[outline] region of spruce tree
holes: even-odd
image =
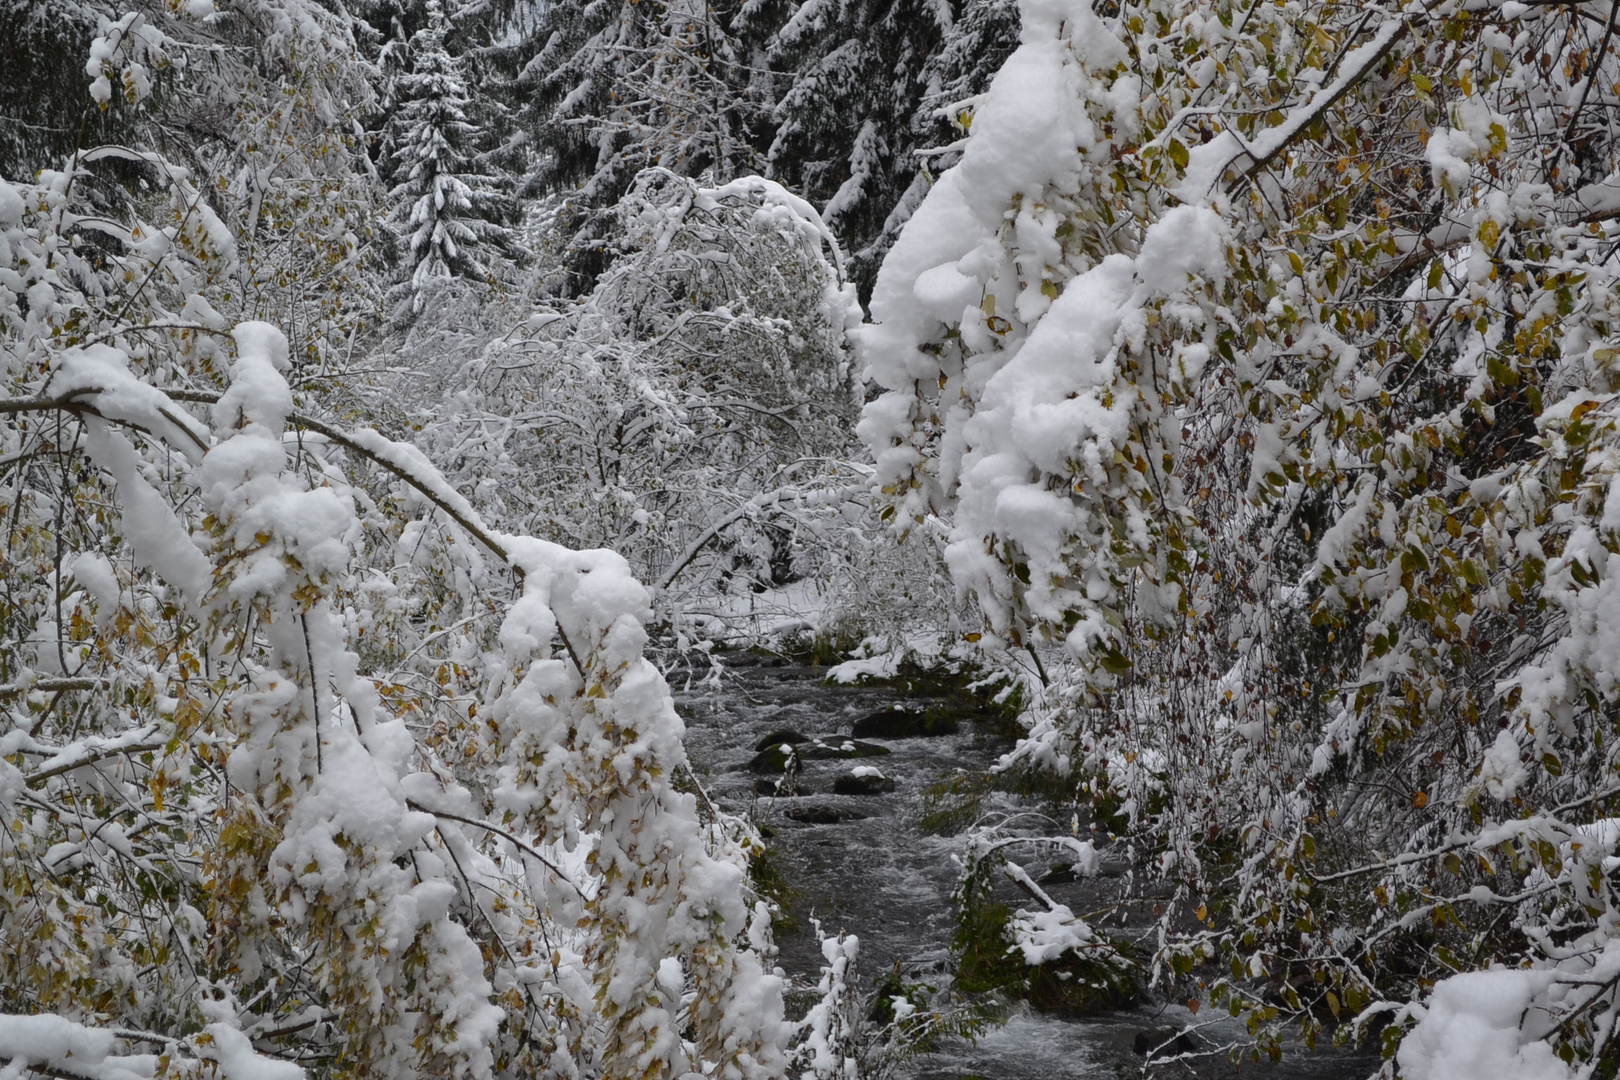
[[[773,111],[774,135],[768,153],[769,175],[815,202],[852,257],[850,273],[866,296],[885,252],[927,187],[928,175],[918,151],[952,143],[957,133],[936,113],[955,102],[981,92],[1017,40],[1017,6],[1002,0],[806,0],[795,7],[770,41],[770,64],[787,80]]]
[[[94,108],[84,93],[83,61],[96,30],[96,16],[107,14],[77,0],[0,0],[0,33],[6,43],[0,68],[0,177],[29,178],[40,168],[60,166],[84,133],[96,141],[128,140],[127,113],[120,111],[105,112]]]
[[[562,223],[570,235],[568,265],[585,292],[611,259],[604,242],[612,228],[609,213],[643,168],[660,167],[685,177],[707,177],[718,183],[762,170],[770,103],[768,87],[760,81],[764,56],[758,37],[744,22],[736,0],[668,0],[611,4],[564,0],[547,8],[531,41],[541,43],[520,74],[517,89],[526,96],[525,117],[542,155],[529,186],[532,191],[571,192],[571,201]]]
[[[410,38],[409,72],[401,76],[396,87],[398,107],[384,137],[393,143],[392,162],[397,183],[389,193],[395,205],[393,220],[406,236],[409,274],[405,291],[412,295],[412,312],[420,312],[430,291],[457,277],[487,284],[496,279],[512,248],[504,222],[509,202],[500,190],[496,178],[478,171],[480,129],[469,118],[473,100],[459,60],[445,46],[450,24],[439,0],[429,0],[427,24]]]

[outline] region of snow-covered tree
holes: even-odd
[[[97,30],[97,18],[112,15],[111,6],[77,0],[7,0],[0,4],[0,39],[6,42],[6,71],[0,77],[0,175],[30,176],[40,168],[56,164],[73,150],[82,126],[88,126],[98,142],[119,141],[126,137],[126,113],[97,110],[85,99],[82,74],[83,59]]]
[[[426,24],[409,39],[409,70],[395,81],[396,105],[385,140],[392,148],[394,219],[406,243],[412,311],[420,312],[430,293],[456,277],[486,284],[498,278],[512,247],[503,221],[511,211],[495,177],[477,171],[476,160],[482,135],[470,117],[471,95],[459,62],[447,49],[446,36],[451,26],[440,0],[428,0]]]
[[[884,251],[926,185],[924,164],[915,151],[934,147],[949,130],[932,113],[978,91],[962,84],[989,77],[1006,52],[972,34],[958,35],[956,23],[961,14],[978,27],[997,5],[982,2],[961,4],[920,2],[869,3],[864,0],[806,0],[796,5],[769,41],[769,60],[784,84],[774,105],[772,140],[767,154],[771,175],[820,206],[826,219],[855,254],[851,271],[868,290]],[[953,45],[950,60],[940,64],[947,41]]]
[[[1514,1075],[1590,1075],[1615,1061],[1614,719],[1619,690],[1611,572],[1620,541],[1615,515],[1613,186],[1616,182],[1614,19],[1599,5],[1413,4],[1379,9],[1320,4],[1130,2],[1105,6],[1026,0],[1020,45],[971,114],[961,162],[933,185],[882,268],[863,345],[882,394],[861,424],[898,527],[949,520],[948,565],[986,611],[985,643],[1027,676],[1031,729],[1014,760],[1063,770],[1178,888],[1166,911],[1161,976],[1197,971],[1212,998],[1254,1018],[1258,1051],[1274,1051],[1278,1009],[1315,1035],[1325,1014],[1379,1023],[1405,1077],[1447,1076],[1482,1054]],[[1456,976],[1498,962],[1509,971]]]
[[[655,2],[588,3],[570,0],[547,6],[531,39],[539,46],[520,73],[517,87],[528,97],[527,116],[542,158],[530,184],[531,190],[569,193],[568,211],[558,222],[569,234],[570,264],[587,288],[612,258],[604,246],[612,221],[608,212],[644,168],[661,168],[679,175],[722,183],[758,171],[760,131],[770,105],[760,79],[760,46],[737,24],[742,5],[701,0],[659,0]]]
[[[650,169],[615,207],[614,242],[621,254],[587,297],[536,310],[444,384],[421,385],[418,423],[431,454],[475,490],[491,519],[516,523],[569,545],[614,547],[658,590],[664,615],[696,596],[712,614],[716,604],[750,609],[754,593],[833,574],[841,564],[827,553],[845,546],[851,526],[841,511],[846,496],[865,487],[865,474],[849,460],[855,403],[844,331],[858,316],[852,288],[843,281],[837,245],[813,209],[772,182],[750,177],[710,189],[662,169]]]
[[[767,969],[770,919],[745,886],[751,831],[710,804],[686,764],[668,688],[643,653],[650,597],[615,553],[569,549],[489,526],[420,451],[352,419],[367,388],[338,372],[330,346],[356,298],[311,299],[317,288],[339,292],[369,223],[363,158],[344,131],[352,50],[343,19],[310,2],[241,5],[222,39],[208,12],[163,8],[107,21],[91,45],[91,96],[117,109],[142,106],[148,62],[212,42],[208,56],[252,49],[256,63],[180,73],[170,107],[211,108],[215,93],[273,81],[280,93],[236,102],[232,142],[196,147],[194,173],[145,145],[80,147],[61,169],[0,186],[0,503],[6,571],[0,598],[0,835],[0,1009],[0,1051],[10,1061],[50,1072],[292,1079],[309,1070],[328,1076],[779,1077],[786,1066],[780,980]],[[133,168],[123,198],[140,216],[98,215],[85,193],[108,160]],[[411,551],[448,550],[444,575],[419,573]]]

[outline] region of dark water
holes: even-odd
[[[921,789],[955,770],[980,775],[1008,745],[979,725],[965,724],[952,736],[877,740],[892,753],[859,760],[805,760],[794,797],[770,798],[755,794],[756,774],[745,769],[760,738],[777,729],[792,729],[812,738],[848,737],[856,720],[902,700],[923,703],[899,689],[830,686],[822,682],[823,671],[750,659],[729,661],[719,685],[682,686],[681,672],[670,673],[688,729],[688,752],[709,794],[732,811],[749,812],[772,834],[776,862],[793,890],[792,910],[800,926],[778,935],[782,966],[797,982],[814,987],[823,958],[810,921],[816,918],[830,935],[844,930],[861,938],[859,967],[868,983],[898,968],[907,982],[949,985],[948,950],[960,838],[923,835],[918,828]],[[905,1064],[894,1076],[908,1080],[1058,1080],[1141,1075],[1144,1059],[1134,1049],[1139,1033],[1176,1029],[1194,1019],[1184,1007],[1162,1005],[1071,1020],[1022,1009],[972,1044],[961,1042]],[[1287,1055],[1281,1065],[1248,1065],[1236,1071],[1222,1057],[1175,1064],[1160,1075],[1209,1077],[1250,1076],[1287,1080],[1358,1080],[1377,1071],[1376,1056],[1302,1053]],[[1117,863],[1110,875],[1047,888],[1052,897],[1082,914],[1112,908],[1101,928],[1126,940],[1147,932],[1152,921],[1151,894],[1130,905],[1111,905],[1123,890]],[[856,766],[875,766],[898,783],[895,792],[875,795],[834,795],[832,782]],[[997,793],[989,808],[1009,815],[1038,813],[1039,804]],[[1066,830],[1068,824],[1025,818],[1031,836]],[[1047,867],[1034,851],[1019,859],[1035,875]],[[794,820],[789,814],[814,817],[843,817],[832,824]],[[1217,1026],[1206,1033],[1218,1040],[1224,1032]]]

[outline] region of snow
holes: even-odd
[[[114,1038],[111,1032],[89,1028],[56,1015],[47,1013],[33,1016],[0,1015],[0,1058],[10,1059],[21,1058],[31,1064],[64,1064],[71,1059],[82,1065],[93,1065],[104,1061],[112,1052]]]
[[[1548,970],[1512,970],[1499,968],[1456,975],[1437,983],[1427,1005],[1417,1009],[1420,1020],[1402,1039],[1396,1058],[1404,1080],[1476,1080],[1485,1076],[1512,1077],[1516,1080],[1566,1080],[1576,1074],[1558,1058],[1552,1046],[1540,1040],[1535,1004],[1554,982],[1555,972]]]
[[[1084,957],[1112,954],[1112,950],[1085,921],[1077,917],[1067,905],[1058,904],[1047,911],[1019,911],[1013,917],[1008,927],[1013,945],[1027,965],[1036,966],[1058,960],[1071,953]]]
[[[85,425],[85,449],[90,458],[107,471],[116,484],[128,538],[137,565],[153,569],[195,603],[200,601],[212,578],[212,567],[172,512],[168,504],[141,472],[137,452],[128,438],[97,418],[87,418]]]
[[[0,1059],[35,1066],[43,1066],[94,1080],[148,1080],[156,1073],[156,1055],[117,1055],[112,1052],[119,1040],[111,1030],[84,1026],[53,1013],[30,1015],[0,1015]],[[254,1050],[246,1036],[230,1022],[217,1021],[203,1028],[206,1039],[188,1039],[180,1043],[194,1049],[198,1057],[216,1063],[225,1080],[305,1080],[305,1070],[293,1063],[267,1057]],[[221,1002],[206,1001],[198,1003],[205,1015],[219,1016]]]
[[[293,1080],[301,1071],[252,1051],[286,997],[234,1001],[228,990],[297,976],[299,997],[352,1006],[338,1049],[378,1072],[492,1080],[512,1045],[557,1047],[554,1071],[772,1078],[796,1071],[848,1077],[860,1044],[854,938],[827,939],[820,1000],[804,1027],[787,1024],[768,915],[746,884],[753,830],[697,793],[667,684],[648,655],[652,625],[689,633],[874,634],[830,679],[892,678],[920,648],[896,625],[937,617],[940,640],[976,642],[1030,728],[1018,752],[1114,802],[1170,886],[1233,878],[1233,970],[1300,972],[1326,955],[1427,923],[1422,904],[1385,916],[1330,840],[1310,896],[1272,872],[1303,849],[1299,828],[1346,829],[1391,893],[1456,852],[1460,920],[1502,918],[1486,952],[1525,965],[1452,976],[1421,960],[1400,1065],[1410,1077],[1565,1074],[1549,1049],[1613,970],[1615,825],[1602,796],[1616,750],[1594,736],[1620,694],[1620,483],[1614,420],[1614,176],[1582,175],[1605,149],[1553,164],[1545,141],[1612,106],[1612,59],[1538,56],[1520,16],[1595,37],[1603,25],[1566,6],[1468,2],[1476,31],[1443,46],[1437,19],[1336,6],[1254,5],[1224,25],[1207,3],[1134,10],[1076,0],[1022,0],[1018,47],[985,92],[951,105],[949,88],[982,81],[910,62],[863,72],[828,0],[791,5],[763,60],[814,104],[814,78],[888,89],[910,79],[970,135],[930,159],[958,164],[909,186],[858,342],[876,393],[859,426],[874,462],[843,460],[854,390],[844,336],[861,318],[836,234],[882,218],[882,185],[906,182],[908,145],[871,109],[841,108],[824,212],[776,182],[749,176],[712,187],[654,168],[580,237],[619,257],[578,303],[523,286],[484,242],[514,238],[482,211],[485,116],[445,35],[480,12],[431,1],[395,89],[393,225],[408,232],[413,285],[465,278],[435,317],[366,329],[386,285],[369,251],[385,214],[349,120],[379,114],[369,50],[341,6],[306,0],[172,1],[98,23],[84,68],[89,107],[115,108],[133,145],[88,147],[31,182],[0,181],[0,362],[8,381],[0,487],[8,528],[5,710],[0,807],[40,922],[14,938],[20,970],[51,971],[124,1024],[202,1015],[172,1046],[231,1080]],[[642,150],[696,166],[685,133],[637,130],[640,6],[549,93],[612,176]],[[1422,207],[1331,208],[1364,156],[1388,165],[1382,101],[1448,48],[1439,129],[1400,128],[1401,159],[1443,190]],[[0,1059],[100,1080],[154,1075],[156,1057],[127,1054],[81,1001],[60,1016],[0,1017]],[[1022,875],[1043,907],[1013,917],[1011,949],[1030,963],[1112,956],[1105,939]],[[1515,452],[1492,464],[1468,458],[1495,412],[1498,355],[1534,365],[1536,433],[1498,428]],[[191,107],[220,121],[229,155],[190,155],[191,174],[140,143]],[[1350,634],[1309,688],[1285,685],[1298,615]],[[908,607],[875,632],[839,604],[906,557]],[[203,907],[134,895],[99,859],[180,866],[173,887]],[[773,529],[792,545],[838,552],[780,588]],[[1423,315],[1427,360],[1383,364],[1380,348]],[[921,554],[868,546],[867,494]],[[1042,843],[1100,870],[1077,822]],[[656,27],[715,26],[708,12],[673,4]],[[1310,132],[1370,138],[1335,164]],[[294,419],[299,410],[357,432],[305,439]],[[1253,187],[1223,191],[1223,175],[1270,159]],[[784,102],[777,133],[804,134],[804,103]],[[924,0],[924,21],[954,34],[950,5]],[[212,411],[165,395],[222,387]],[[843,52],[799,59],[826,31]],[[1295,905],[1326,925],[1293,937]],[[419,369],[366,367],[397,350]],[[293,71],[286,95],[251,80]],[[1254,922],[1275,898],[1291,916]]]
[[[851,658],[829,667],[825,679],[834,684],[853,685],[868,679],[879,680],[893,678],[908,660],[923,666],[951,663],[953,658],[949,649],[943,647],[938,633],[915,633],[904,635],[898,642],[871,635],[862,641]]]
[[[869,374],[887,391],[866,407],[858,431],[877,461],[876,483],[893,496],[902,529],[948,505],[951,536],[944,556],[955,582],[977,598],[998,633],[1010,623],[1012,591],[1035,620],[1060,625],[1075,612],[1067,644],[1081,657],[1105,648],[1113,633],[1100,609],[1113,595],[1106,562],[1081,555],[1078,548],[1111,530],[1104,501],[1132,481],[1120,475],[1119,455],[1138,436],[1144,405],[1123,361],[1128,350],[1144,348],[1150,309],[1179,310],[1182,297],[1225,281],[1227,232],[1218,215],[1203,206],[1174,206],[1143,227],[1135,254],[1111,253],[1069,277],[1058,235],[1062,205],[1099,177],[1111,144],[1094,126],[1089,102],[1127,131],[1134,124],[1133,77],[1123,73],[1124,47],[1088,5],[1030,0],[1022,5],[1022,39],[978,106],[960,162],[937,180],[884,262],[871,303],[874,323],[856,334]],[[919,451],[918,424],[926,416],[937,433],[937,456]],[[1127,536],[1146,553],[1150,540],[1144,521],[1127,519]],[[1021,561],[1018,591],[1007,582],[1008,562]],[[942,337],[947,326],[959,331],[960,346]],[[1208,350],[1187,354],[1196,369]]]
[[[14,186],[0,178],[0,227],[11,228],[21,224],[25,208],[23,197]],[[7,256],[2,262],[9,262],[9,251],[0,253]]]
[[[855,1080],[858,1074],[854,1054],[856,1049],[852,1042],[856,1030],[846,1014],[852,1004],[858,1006],[858,1001],[851,1001],[854,967],[860,952],[860,940],[856,935],[840,934],[837,938],[821,935],[820,924],[815,923],[825,963],[818,991],[821,997],[800,1023],[801,1037],[797,1060],[809,1069],[802,1074],[800,1080]]]
[[[904,654],[903,650],[893,650],[882,654],[843,661],[830,667],[826,676],[829,682],[848,685],[858,683],[866,679],[884,679],[892,677],[897,671]]]
[[[214,1063],[225,1080],[305,1080],[305,1070],[295,1063],[267,1057],[256,1052],[247,1036],[238,1028],[234,1011],[226,1001],[205,1001],[198,1002],[200,1011],[212,1020],[203,1030],[210,1039],[199,1056]]]
[[[214,408],[216,426],[230,430],[248,424],[261,424],[279,433],[292,409],[292,394],[283,374],[290,369],[289,347],[285,336],[278,327],[259,321],[240,323],[231,332],[238,354],[231,370],[231,384]]]
[[[1498,733],[1496,740],[1485,755],[1480,768],[1480,784],[1488,795],[1503,801],[1509,801],[1514,798],[1520,785],[1528,779],[1529,774],[1522,762],[1522,753],[1518,741],[1513,732],[1504,729]]]
[[[195,461],[207,444],[207,431],[164,394],[131,371],[129,355],[104,343],[64,350],[49,388],[57,397],[83,396],[92,402],[100,415],[108,420],[128,423],[164,438],[179,452]]]

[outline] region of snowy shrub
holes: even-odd
[[[0,497],[5,573],[0,602],[0,832],[0,1051],[16,1068],[284,1080],[312,1071],[331,1076],[777,1077],[786,1069],[786,1028],[766,912],[745,886],[752,832],[708,802],[685,760],[681,725],[662,677],[643,655],[651,600],[622,557],[496,530],[417,448],[356,423],[336,344],[356,334],[365,292],[345,290],[375,204],[334,97],[351,71],[343,20],[312,3],[238,6],[223,20],[192,4],[107,24],[91,77],[111,79],[153,53],[120,52],[119,37],[143,18],[185,47],[258,53],[229,86],[273,77],[279,92],[235,100],[234,140],[196,146],[188,169],[148,147],[85,147],[29,184],[0,180]],[[166,108],[217,106],[216,68],[178,80]],[[98,214],[87,193],[121,185],[127,218]],[[423,573],[411,556],[418,547],[455,552],[444,573]]]
[[[863,351],[883,392],[861,424],[896,528],[947,526],[951,573],[984,610],[983,644],[1026,677],[1029,733],[1013,758],[1069,774],[1081,796],[1129,822],[1128,838],[1176,888],[1157,961],[1162,978],[1197,970],[1210,998],[1251,1019],[1258,1052],[1276,1052],[1276,1024],[1292,1016],[1312,1039],[1330,1015],[1367,1025],[1424,1016],[1409,1045],[1454,1046],[1439,1016],[1467,1012],[1448,976],[1493,963],[1546,973],[1523,981],[1522,1040],[1544,1040],[1560,1060],[1613,1065],[1615,984],[1592,976],[1612,937],[1617,675],[1616,357],[1612,109],[1617,72],[1606,15],[1577,7],[1437,4],[1378,9],[1322,4],[1025,1],[1021,43],[984,96],[961,106],[972,135],[911,218],[879,275]],[[1415,1072],[1444,1050],[1401,1049],[1403,1068]],[[1393,1057],[1403,1026],[1384,1032]]]
[[[811,208],[773,183],[752,177],[711,190],[662,170],[648,170],[616,208],[618,257],[588,297],[543,306],[447,379],[448,409],[437,405],[439,383],[422,387],[423,445],[470,488],[493,520],[508,521],[572,546],[609,546],[622,553],[655,591],[664,614],[686,611],[699,622],[747,617],[760,593],[794,587],[807,596],[847,582],[850,558],[874,546],[862,528],[868,473],[849,459],[855,402],[844,331],[858,316],[851,287],[843,282],[836,244]]]

